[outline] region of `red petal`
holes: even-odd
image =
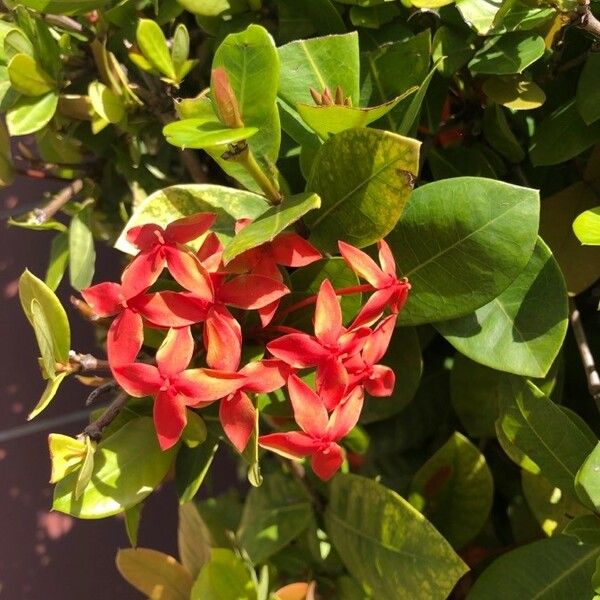
[[[390,368],[383,365],[374,365],[371,377],[364,382],[366,391],[372,396],[377,397],[388,397],[392,395],[395,383],[395,372]]]
[[[259,275],[249,274],[240,275],[224,283],[220,288],[218,293],[219,301],[225,304],[248,310],[261,308],[277,300],[283,296],[289,293],[289,289],[279,281]]]
[[[295,375],[290,375],[288,382],[288,390],[294,413],[294,418],[296,422],[304,432],[315,438],[320,438],[324,435],[327,428],[328,420],[328,415],[322,399],[299,378]]]
[[[169,449],[179,441],[187,421],[185,400],[176,394],[165,392],[160,392],[157,396],[154,403],[153,414],[154,422],[160,447],[163,451]]]
[[[114,367],[113,372],[119,377],[118,382],[126,392],[135,397],[142,397],[157,394],[163,383],[163,379],[155,366],[142,363],[135,363],[131,364]]]
[[[107,334],[107,352],[109,364],[113,367],[133,363],[135,360],[143,344],[143,322],[140,315],[131,310],[127,309],[115,318],[110,327]]]
[[[314,325],[315,335],[324,345],[333,346],[337,346],[342,329],[342,314],[340,305],[334,289],[330,281],[325,279],[321,284],[317,298],[316,303]]]
[[[181,247],[171,246],[165,246],[164,249],[166,261],[169,271],[175,280],[184,288],[192,292],[203,299],[213,301],[214,294],[210,276],[195,255]]]
[[[311,467],[317,476],[324,481],[328,481],[339,469],[343,463],[343,452],[340,446],[336,444],[331,444],[326,449],[314,454],[311,461]]]
[[[267,327],[274,317],[280,304],[280,300],[278,300],[262,308],[258,309],[258,312],[262,327]]]
[[[180,393],[191,399],[190,405],[194,406],[201,403],[212,402],[230,394],[244,385],[245,378],[242,374],[199,368],[201,369],[189,369],[179,374],[173,378],[172,383]]]
[[[272,254],[274,259],[278,264],[289,267],[300,267],[308,265],[322,258],[321,253],[307,241],[297,234],[290,232],[280,234],[271,243]]]
[[[383,313],[394,293],[394,287],[388,287],[377,291],[371,295],[355,319],[350,328],[355,328],[360,326],[369,325],[376,321]]]
[[[282,360],[294,368],[303,368],[315,366],[330,356],[330,351],[325,348],[313,337],[303,333],[292,333],[280,337],[267,344],[267,348],[272,355]]]
[[[364,392],[362,387],[358,386],[351,391],[348,395],[336,408],[333,412],[329,421],[327,434],[327,438],[333,441],[338,441],[347,435],[354,427],[358,421],[362,410],[364,399]]]
[[[390,283],[390,277],[384,273],[381,269],[367,254],[345,242],[339,240],[338,246],[343,257],[346,262],[355,273],[367,281],[376,288],[384,287]]]
[[[282,361],[273,359],[267,359],[247,364],[240,372],[248,378],[244,384],[244,390],[254,393],[269,393],[281,388],[285,385],[290,374],[290,367]]]
[[[206,237],[197,253],[198,258],[209,273],[218,271],[221,263],[224,247],[217,235],[213,231],[206,236]]]
[[[241,356],[241,329],[239,324],[225,308],[215,306],[209,312],[204,325],[204,344],[207,352],[206,361],[209,367],[222,370],[233,371],[237,370]]]
[[[121,302],[124,300],[122,287],[120,284],[112,282],[104,282],[81,290],[81,294],[86,302],[99,317],[106,317],[114,315],[122,310]]]
[[[331,358],[323,363],[317,368],[316,379],[316,386],[319,394],[328,411],[332,411],[341,401],[346,391],[349,381],[348,373],[341,361],[335,358]]]
[[[130,303],[150,323],[158,327],[182,327],[204,321],[211,303],[194,295],[180,292],[166,291],[153,294],[139,296]]]
[[[396,319],[396,315],[390,315],[382,321],[368,338],[362,350],[362,356],[365,362],[369,365],[374,365],[383,357],[387,350],[393,334],[395,330]]]
[[[122,279],[123,292],[128,300],[144,292],[155,283],[163,270],[165,265],[163,250],[162,246],[157,246],[153,249],[142,252],[136,256],[123,272]]]
[[[394,289],[394,293],[391,299],[390,304],[390,309],[393,313],[398,314],[405,304],[408,298],[411,287],[409,283],[405,283],[399,282]]]
[[[184,328],[170,329],[156,354],[157,365],[162,376],[169,378],[185,370],[190,363],[193,354],[194,346],[193,338],[189,326]]]
[[[239,391],[221,400],[220,405],[219,415],[221,423],[226,434],[237,450],[242,454],[254,429],[256,416],[256,410],[251,400],[245,393]]]
[[[259,437],[259,445],[264,448],[275,452],[287,458],[302,458],[311,455],[315,450],[317,445],[315,441],[309,436],[300,432],[289,432],[287,433],[277,433],[266,435]]]
[[[156,224],[150,223],[144,225],[133,227],[128,230],[126,234],[126,240],[142,251],[150,249],[157,245],[163,237],[165,232],[163,228]]]
[[[361,327],[349,330],[339,338],[339,353],[349,357],[361,351],[367,341],[372,334],[371,330],[366,327]]]
[[[393,255],[389,246],[385,240],[381,240],[378,242],[379,254],[379,258],[380,262],[383,272],[392,277],[396,280],[396,264]]]
[[[168,225],[165,230],[165,240],[177,243],[185,244],[198,238],[202,235],[214,224],[217,215],[214,213],[199,213],[194,215],[176,220]]]

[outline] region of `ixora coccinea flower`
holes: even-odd
[[[347,435],[358,421],[362,409],[364,394],[361,387],[357,387],[346,397],[342,399],[330,415],[322,398],[312,390],[295,375],[291,375],[287,385],[295,420],[301,430],[264,435],[259,438],[259,445],[288,458],[299,458],[310,457],[313,470],[323,480],[329,480],[343,463],[343,450],[337,442]]]

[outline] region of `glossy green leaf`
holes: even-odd
[[[51,323],[49,323],[40,303],[34,298],[31,302],[30,310],[32,318],[32,323],[39,350],[41,355],[41,362],[43,369],[44,377],[50,379],[54,379],[56,375],[56,361],[54,347],[53,333],[51,327]]]
[[[22,307],[30,323],[34,326],[34,321],[31,309],[32,301],[37,300],[46,321],[51,327],[53,355],[57,363],[67,364],[69,360],[70,340],[70,327],[66,313],[60,302],[52,290],[43,282],[26,269],[19,281],[19,295]]]
[[[505,404],[501,409],[499,425],[509,440],[528,457],[538,465],[543,476],[551,483],[562,490],[566,494],[574,495],[574,483],[576,474],[584,461],[593,448],[593,443],[577,425],[554,403],[537,388],[529,382],[525,393],[515,399],[507,398]]]
[[[491,38],[475,55],[468,65],[472,73],[481,74],[509,75],[522,72],[529,66],[543,56],[545,51],[545,43],[542,37],[526,32],[519,32],[505,34],[495,38]]]
[[[263,197],[249,192],[208,184],[188,184],[168,187],[151,194],[138,205],[125,227],[124,232],[132,227],[148,223],[155,223],[164,227],[174,220],[201,212],[215,212],[218,216],[212,228],[225,242],[234,237],[235,221],[244,218],[255,219],[268,210],[269,206]],[[116,249],[132,254],[137,254],[138,250],[127,241],[123,232],[115,244]]]
[[[116,559],[116,565],[119,572],[125,580],[151,600],[189,600],[193,581],[191,576],[173,557],[158,551],[146,548],[119,549]]]
[[[189,600],[257,600],[256,586],[246,565],[233,551],[216,547],[211,553],[211,558],[203,567],[193,586]]]
[[[49,262],[45,278],[45,282],[51,290],[55,291],[63,278],[67,265],[69,257],[69,239],[67,233],[61,232],[54,237],[51,244],[50,251]]]
[[[559,164],[575,157],[592,146],[600,140],[600,122],[596,122],[591,125],[587,125],[578,112],[574,99],[557,109],[540,123],[531,139],[530,158],[534,166],[545,166]]]
[[[576,97],[576,105],[580,115],[588,125],[600,119],[600,54],[593,52],[589,55],[579,78]]]
[[[562,533],[569,536],[575,537],[580,543],[589,544],[594,544],[600,547],[600,519],[597,515],[589,514],[576,517],[569,521]]]
[[[155,69],[170,79],[175,80],[176,74],[170,54],[166,39],[160,27],[156,22],[149,19],[140,19],[137,26],[136,33],[136,40],[139,47],[145,57]]]
[[[191,448],[187,445],[182,445],[178,452],[175,467],[177,492],[180,504],[183,504],[191,501],[197,493],[205,478],[218,448],[218,443],[211,439],[199,445]]]
[[[198,575],[202,567],[209,561],[211,552],[210,534],[206,525],[202,519],[195,504],[191,502],[180,504],[179,511],[178,540],[178,550],[181,561],[183,565],[194,578]]]
[[[473,27],[479,35],[484,35],[490,32],[494,28],[496,15],[502,3],[502,0],[457,0],[456,5],[466,23]]]
[[[261,487],[253,489],[248,494],[237,535],[239,542],[248,554],[253,564],[261,564],[278,552],[296,538],[307,528],[312,514],[310,499],[304,489],[293,479],[281,473],[274,473],[265,477]]]
[[[384,237],[393,227],[398,220],[410,195],[418,169],[420,142],[385,131],[361,128],[344,131],[330,138],[320,149],[315,160],[308,188],[319,195],[322,203],[320,210],[306,216],[305,221],[311,232],[310,239],[321,249],[337,252],[337,240],[343,240],[359,247],[367,246]]]
[[[271,241],[288,227],[311,211],[317,209],[321,206],[321,199],[314,193],[303,193],[295,196],[288,197],[279,205],[271,208],[241,230],[227,245],[223,254],[223,259],[226,264],[237,256],[264,243]]]
[[[58,103],[58,95],[53,90],[42,96],[36,97],[22,97],[7,111],[6,118],[6,122],[10,136],[16,136],[29,134],[40,130],[51,120],[55,113]]]
[[[359,106],[359,57],[358,36],[356,32],[346,34],[321,37],[304,40],[297,40],[278,48],[281,64],[281,74],[279,88],[279,97],[290,106],[294,108],[299,104],[313,104],[310,92],[311,87],[320,92],[328,86],[333,93],[339,85],[346,97],[350,97],[354,106]],[[386,97],[381,103],[391,99]]]
[[[433,39],[432,58],[437,63],[437,69],[445,77],[451,77],[471,59],[475,50],[475,46],[470,36],[465,36],[464,31],[444,26],[442,26],[437,29]]]
[[[98,519],[117,514],[139,503],[153,491],[165,477],[171,465],[176,447],[164,452],[159,447],[153,422],[150,417],[139,417],[128,422],[115,433],[100,442],[96,449],[92,479],[79,500],[74,497],[76,478],[74,473],[61,480],[56,487],[54,493],[53,509],[84,519]]]
[[[29,96],[35,97],[43,95],[49,92],[55,88],[55,83],[49,75],[45,73],[32,57],[27,54],[16,54],[11,60],[8,66],[8,74],[13,88],[20,93]]]
[[[61,383],[69,373],[66,372],[61,372],[56,375],[56,377],[49,379],[40,399],[37,404],[28,415],[27,419],[31,420],[39,414],[48,406],[55,396]]]
[[[592,594],[591,578],[594,571],[597,556],[600,552],[600,546],[583,544],[578,544],[573,538],[561,536],[554,537],[529,544],[505,554],[493,562],[480,576],[469,594],[469,600],[505,600],[509,598],[545,600],[557,600],[561,598],[591,598]]]
[[[304,121],[323,139],[327,138],[344,130],[366,126],[379,119],[390,111],[405,97],[415,92],[417,88],[410,88],[403,96],[399,96],[393,100],[378,106],[367,108],[358,108],[338,105],[324,106],[314,106],[302,104],[297,105],[298,112]]]
[[[425,515],[443,536],[456,548],[461,548],[481,531],[489,515],[492,505],[494,488],[492,475],[484,456],[475,445],[460,433],[455,432],[446,443],[437,450],[415,474],[409,489],[409,500],[414,507]]]
[[[567,330],[568,320],[568,301],[566,288],[562,274],[548,247],[540,238],[527,266],[499,296],[473,313],[461,318],[436,324],[438,331],[460,352],[475,361],[495,369],[532,377],[545,377],[561,348]],[[544,306],[544,311],[540,310],[540,301]]]
[[[525,156],[524,151],[511,129],[507,118],[505,112],[501,106],[497,104],[493,104],[485,108],[483,126],[484,135],[488,144],[504,157],[507,160],[512,163],[518,163],[524,160]]]
[[[530,258],[537,239],[539,197],[536,191],[488,179],[463,177],[428,184],[416,189],[400,221],[388,238],[401,273],[409,278],[412,287],[408,302],[400,315],[400,324],[414,324],[435,321],[466,314],[490,301],[503,291],[526,266]]]
[[[91,227],[92,214],[93,208],[92,204],[89,204],[73,216],[69,229],[69,268],[70,282],[73,288],[80,290],[89,286],[92,281],[95,269],[95,261],[96,257],[93,234]]]
[[[93,81],[88,87],[88,95],[94,110],[99,116],[110,123],[119,123],[123,118],[125,114],[125,109],[123,101],[120,96],[117,96],[112,90],[102,83],[98,81]]]
[[[575,517],[589,513],[571,494],[565,494],[558,488],[553,485],[540,473],[534,474],[524,469],[521,474],[522,489],[528,505],[544,533],[549,537],[562,532],[565,526]]]
[[[171,52],[171,60],[175,71],[180,78],[181,76],[181,70],[184,66],[189,56],[190,48],[190,40],[189,33],[186,27],[182,22],[176,28],[173,37]]]
[[[206,17],[229,17],[245,10],[248,8],[248,0],[177,0],[186,10],[194,14]]]
[[[185,119],[180,121],[175,121],[163,127],[163,133],[167,141],[172,145],[183,148],[205,149],[231,144],[248,139],[258,133],[257,127],[227,128],[218,122],[207,122],[203,119]],[[222,148],[219,152],[223,153],[226,149]]]
[[[582,244],[587,245],[592,245],[596,246],[600,245],[600,207],[596,207],[579,214],[573,223],[573,231]]]
[[[587,506],[591,508],[597,513],[600,511],[600,442],[598,442],[594,449],[590,452],[578,471],[575,482],[577,494],[581,501]]]
[[[507,76],[503,77],[491,77],[485,80],[482,87],[485,94],[492,100],[513,110],[530,110],[535,109],[543,105],[546,100],[546,96],[544,92],[535,82],[526,80],[518,76]]]
[[[444,600],[457,582],[468,569],[449,544],[426,519],[398,494],[371,480],[355,475],[337,475],[331,486],[330,499],[325,518],[327,532],[348,571],[362,583],[371,589],[375,598],[383,600]]]

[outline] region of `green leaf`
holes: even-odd
[[[34,326],[34,320],[31,308],[33,299],[37,301],[46,321],[51,327],[53,354],[55,361],[67,365],[69,361],[70,339],[70,328],[68,319],[65,311],[54,292],[43,282],[26,269],[19,280],[19,295],[22,307],[30,323]]]
[[[145,198],[136,208],[115,245],[117,249],[132,254],[137,254],[138,250],[127,241],[124,232],[132,227],[148,223],[155,223],[164,227],[176,219],[202,212],[216,212],[217,218],[212,230],[224,241],[229,241],[234,235],[236,221],[243,218],[255,219],[268,210],[269,206],[263,197],[252,193],[221,186],[206,184],[188,184],[168,187],[157,191]],[[197,240],[196,247],[203,241]]]
[[[475,46],[472,40],[472,36],[465,36],[464,30],[455,29],[445,26],[441,26],[436,31],[433,40],[432,58],[437,64],[438,71],[445,77],[451,77],[469,61],[473,55],[475,50]]]
[[[587,514],[585,515],[578,516],[568,522],[562,533],[569,536],[575,537],[581,544],[594,544],[600,547],[600,519],[597,515]]]
[[[179,506],[178,545],[178,550],[181,562],[191,575],[196,578],[204,564],[209,561],[211,552],[210,534],[206,525],[202,519],[195,504],[191,502],[188,502]]]
[[[461,548],[479,533],[487,520],[492,506],[494,487],[492,475],[483,454],[462,434],[455,432],[449,440],[435,452],[414,476],[409,489],[409,500],[414,507],[425,515],[443,536],[456,548]]]
[[[229,17],[248,9],[248,0],[177,0],[179,4],[191,13],[205,17]]]
[[[210,542],[212,547],[231,547],[237,529],[240,521],[243,508],[240,498],[240,493],[231,487],[227,492],[216,497],[210,498],[196,504],[199,513],[203,521],[209,529],[210,535]]]
[[[125,117],[125,107],[122,98],[116,95],[112,90],[102,83],[98,81],[94,81],[88,85],[88,95],[94,110],[101,118],[110,123],[118,123]]]
[[[392,21],[401,14],[399,7],[390,3],[370,7],[354,6],[350,9],[350,19],[352,24],[357,27],[362,27],[376,29]]]
[[[54,89],[57,86],[50,76],[43,71],[32,57],[27,54],[16,54],[11,60],[8,66],[8,74],[13,88],[20,93],[29,96],[35,97],[43,95]]]
[[[501,411],[499,426],[510,441],[540,468],[541,472],[547,480],[567,494],[574,495],[574,481],[580,467],[593,448],[593,443],[570,417],[529,381],[525,393],[514,399],[507,397]]]
[[[167,77],[172,80],[177,80],[176,74],[170,54],[166,39],[159,25],[154,21],[147,19],[140,19],[137,26],[136,33],[136,38],[138,46],[145,57],[155,69]]]
[[[447,179],[458,177],[467,176],[496,179],[497,175],[491,162],[489,154],[486,154],[484,148],[481,144],[476,144],[467,148],[461,144],[452,144],[444,148],[432,148],[429,153],[428,157],[429,165],[435,180]]]
[[[138,545],[138,536],[142,513],[144,505],[142,502],[128,509],[124,513],[125,527],[128,539],[132,548],[136,548]]]
[[[573,231],[582,244],[587,245],[600,245],[600,207],[595,207],[595,208],[585,211],[578,216],[573,223]]]
[[[581,466],[576,476],[575,485],[578,497],[587,506],[592,508],[597,514],[600,510],[600,442],[598,442],[594,449],[589,454]]]
[[[279,22],[277,41],[283,44],[296,39],[312,37],[313,35],[342,34],[346,32],[346,27],[340,14],[331,0],[305,0],[301,5],[295,0],[278,0]]]
[[[587,124],[591,124],[600,119],[600,54],[593,52],[588,55],[587,60],[579,78],[576,96],[576,105],[580,115]]]
[[[308,189],[318,194],[322,202],[321,209],[306,216],[305,220],[311,232],[310,239],[322,250],[337,252],[337,240],[343,240],[359,247],[370,245],[388,234],[400,217],[411,192],[418,169],[420,142],[385,131],[361,128],[343,131],[331,138],[319,149],[308,185]]]
[[[297,221],[309,212],[320,207],[322,203],[318,195],[308,192],[286,198],[280,205],[271,208],[241,230],[226,246],[223,255],[224,264],[246,251],[271,241],[293,223]]]
[[[371,480],[355,475],[337,475],[331,484],[330,501],[325,515],[326,531],[349,572],[372,591],[375,598],[383,600],[442,600],[446,598],[456,583],[468,569],[448,543],[424,517],[399,495]]]
[[[6,118],[6,122],[10,136],[16,136],[29,134],[40,130],[51,120],[55,113],[58,103],[58,95],[54,90],[42,96],[36,97],[22,97],[16,101],[14,105],[7,111]]]
[[[478,74],[487,74],[506,75],[520,73],[544,55],[545,49],[545,43],[542,37],[526,32],[517,32],[502,35],[491,39],[478,51],[470,62],[469,67],[472,72]]]
[[[89,483],[92,475],[94,462],[95,448],[95,444],[93,444],[89,437],[86,436],[85,441],[86,449],[85,456],[77,477],[74,493],[75,500],[78,500]]]
[[[150,417],[139,417],[128,422],[115,433],[99,443],[96,449],[92,479],[79,500],[74,497],[76,474],[72,474],[61,480],[56,487],[54,493],[53,509],[84,519],[96,519],[114,515],[130,508],[144,499],[159,485],[170,469],[176,447],[164,452],[159,447],[153,422]]]
[[[189,573],[173,557],[158,551],[146,548],[119,549],[116,559],[116,565],[119,572],[125,580],[152,600],[189,600],[193,581]]]
[[[559,268],[546,244],[540,238],[526,267],[500,295],[468,316],[436,324],[438,331],[460,352],[477,362],[499,370],[532,377],[544,377],[548,372],[562,345],[568,327],[568,301],[565,283]],[[540,310],[540,302],[543,302],[544,310]]]
[[[237,535],[240,545],[248,554],[253,564],[262,564],[296,538],[307,528],[312,515],[310,500],[303,488],[293,479],[281,473],[275,473],[265,476],[262,487],[250,490],[246,501]]]
[[[182,445],[177,455],[175,471],[176,473],[176,486],[180,504],[184,504],[192,500],[197,493],[205,478],[218,448],[218,442],[211,439],[198,446],[191,448],[186,445]]]
[[[388,238],[401,273],[409,278],[412,288],[407,304],[400,315],[400,324],[417,324],[445,319],[467,314],[498,296],[527,265],[536,243],[539,211],[539,196],[537,191],[487,179],[464,177],[427,184],[415,190],[400,221]]]
[[[63,278],[67,265],[69,257],[69,252],[68,235],[64,232],[58,234],[53,238],[50,249],[49,262],[45,278],[45,282],[51,290],[55,291]]]
[[[589,513],[571,494],[565,494],[558,488],[553,485],[540,473],[534,474],[526,470],[522,470],[521,477],[523,492],[529,507],[543,531],[548,537],[562,532],[565,526],[575,517]]]
[[[7,129],[4,123],[0,123],[0,187],[8,186],[14,181],[15,171],[13,163],[10,137]]]
[[[244,561],[231,550],[217,548],[212,550],[210,560],[203,567],[193,586],[189,600],[257,600],[256,586]]]
[[[466,23],[473,27],[480,35],[484,35],[490,32],[494,28],[495,24],[496,15],[502,3],[502,0],[457,0],[456,5]]]
[[[34,298],[31,302],[30,310],[32,317],[34,331],[40,353],[45,378],[54,379],[56,375],[55,363],[56,364],[53,345],[53,336],[51,326],[46,317],[40,303]]]
[[[176,28],[173,37],[171,52],[171,59],[174,69],[180,79],[181,77],[181,71],[189,57],[190,45],[190,39],[188,31],[186,27],[183,23],[179,23]]]
[[[430,84],[436,72],[437,65],[436,63],[419,87],[416,94],[412,97],[409,103],[401,121],[397,128],[397,132],[403,135],[415,137],[419,122],[422,106]]]
[[[171,122],[163,128],[163,133],[168,143],[181,148],[206,149],[234,143],[251,138],[259,131],[256,127],[228,128],[217,122],[207,122],[203,119],[194,118]],[[226,148],[222,148],[219,152],[223,153]]]
[[[67,372],[61,372],[54,377],[48,380],[44,391],[40,399],[37,404],[28,415],[27,420],[31,420],[43,411],[50,403],[56,394],[61,383],[68,374]]]
[[[8,31],[4,37],[3,44],[3,51],[8,61],[17,54],[21,53],[34,57],[34,49],[32,43],[24,33],[18,28],[14,27]]]
[[[519,599],[554,600],[565,598],[590,598],[592,594],[591,579],[600,547],[584,544],[579,544],[572,538],[561,536],[554,537],[529,544],[505,554],[493,562],[478,579],[469,594],[469,600],[505,600],[509,598]]]
[[[70,282],[73,288],[80,290],[87,287],[91,284],[94,275],[96,254],[95,251],[94,240],[91,228],[91,221],[93,213],[93,205],[88,203],[85,207],[73,216],[69,229],[69,268]]]
[[[354,106],[359,106],[359,57],[358,34],[354,32],[348,34],[327,36],[303,40],[297,40],[278,48],[281,64],[281,74],[279,86],[279,96],[285,103],[294,108],[299,104],[312,104],[311,87],[320,92],[328,86],[333,93],[339,85],[346,97],[350,97]],[[382,104],[390,98],[381,100]]]
[[[79,468],[86,454],[86,443],[76,438],[60,434],[52,433],[48,436],[49,450],[52,468],[51,474],[50,483],[55,483]]]
[[[492,100],[513,110],[530,110],[535,109],[543,105],[546,100],[546,96],[543,90],[534,82],[519,76],[505,76],[503,77],[491,77],[485,80],[482,87],[485,94]]]
[[[562,163],[579,155],[600,140],[600,121],[588,126],[578,112],[574,99],[557,109],[540,123],[531,139],[530,158],[534,166],[547,166]]]
[[[390,111],[405,97],[415,92],[416,88],[412,87],[403,94],[390,101],[378,106],[367,108],[359,108],[339,105],[323,106],[318,106],[302,104],[297,104],[297,110],[304,121],[324,140],[333,135],[345,130],[360,127],[365,127],[384,116]]]
[[[484,135],[488,143],[493,148],[511,163],[518,163],[524,160],[526,154],[510,128],[505,112],[500,105],[493,104],[485,108],[483,126]]]

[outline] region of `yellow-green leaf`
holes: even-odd
[[[11,60],[8,66],[8,74],[12,85],[15,90],[22,94],[35,97],[40,96],[54,89],[56,85],[50,76],[44,72],[32,57],[27,54],[16,54]]]

